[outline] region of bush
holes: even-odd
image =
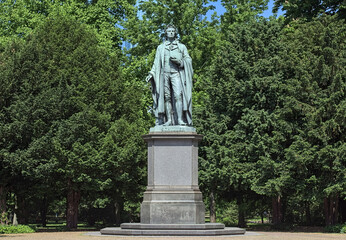
[[[222,204],[221,203],[218,207],[220,208],[217,210],[217,222],[221,222],[225,224],[228,227],[232,226],[236,226],[238,221],[238,211],[237,206],[235,202],[227,202]]]
[[[324,228],[324,232],[331,233],[346,233],[346,223],[342,224],[340,224],[327,226]]]
[[[346,224],[341,228],[340,233],[346,233]]]
[[[0,234],[6,234],[23,233],[31,233],[35,232],[35,230],[28,226],[24,225],[19,225],[15,226],[11,225],[0,225]]]
[[[224,224],[226,224],[224,225],[228,227],[231,226],[237,226],[237,220],[231,217],[224,217],[221,222]]]

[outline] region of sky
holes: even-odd
[[[216,7],[215,10],[219,16],[223,14],[225,12],[225,8],[221,5],[221,0],[219,0],[216,2],[212,4]],[[261,15],[265,17],[268,17],[273,15],[272,10],[274,4],[274,0],[270,0],[268,5],[268,9],[262,14]],[[283,13],[280,9],[277,15],[279,16],[284,14]],[[208,14],[212,15],[214,11],[209,11]],[[210,17],[209,15],[208,17]]]

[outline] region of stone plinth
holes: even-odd
[[[148,184],[141,207],[141,223],[146,224],[200,224],[204,223],[205,213],[205,208],[201,193],[198,186],[198,142],[202,139],[201,135],[196,134],[196,132],[153,132],[143,137],[148,144]]]

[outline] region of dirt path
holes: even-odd
[[[342,240],[346,240],[346,234],[333,234],[311,233],[297,233],[275,232],[248,232],[243,236],[229,236],[207,237],[142,237],[120,236],[101,236],[95,232],[55,232],[53,233],[41,233],[19,234],[0,235],[0,240],[167,240],[165,239],[174,240],[182,239],[185,240],[314,240],[335,239]]]

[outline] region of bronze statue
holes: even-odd
[[[187,125],[192,126],[192,81],[193,71],[191,58],[188,53],[186,46],[177,40],[177,31],[174,25],[169,24],[165,31],[166,37],[166,41],[158,46],[153,66],[146,79],[147,82],[151,81],[152,87],[152,94],[154,103],[153,107],[156,120],[156,125],[162,125],[166,126],[175,125]]]

